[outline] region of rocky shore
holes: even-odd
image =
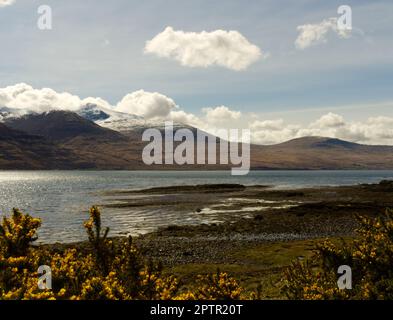
[[[316,242],[324,238],[336,239],[353,237],[357,225],[356,215],[373,216],[381,214],[389,207],[393,208],[393,181],[383,181],[378,184],[366,184],[351,186],[308,188],[292,190],[279,190],[265,186],[216,185],[187,186],[113,192],[115,202],[106,206],[155,208],[164,206],[176,210],[192,210],[198,215],[213,215],[220,218],[217,223],[193,225],[175,225],[159,229],[154,232],[135,237],[134,242],[147,258],[161,261],[168,271],[177,274],[182,278],[191,279],[193,274],[213,271],[218,267],[246,279],[253,285],[267,278],[271,281],[294,259],[306,257],[310,255]],[[53,249],[60,250],[65,247],[75,246],[85,249],[85,243],[66,245],[48,245]],[[119,242],[125,238],[114,239]],[[134,197],[139,194],[144,197]]]
[[[173,265],[185,263],[230,263],[235,262],[228,258],[228,251],[240,250],[264,243],[285,242],[308,239],[347,237],[352,237],[357,226],[356,215],[374,216],[383,213],[387,207],[393,207],[393,182],[383,181],[379,184],[336,187],[328,187],[293,190],[276,190],[263,186],[258,186],[238,188],[225,192],[225,197],[222,189],[217,188],[215,192],[210,192],[206,198],[210,198],[214,193],[219,198],[233,199],[235,196],[238,201],[224,208],[231,211],[236,211],[235,207],[241,212],[245,206],[262,200],[266,203],[260,210],[256,210],[246,218],[242,217],[237,213],[238,220],[227,223],[193,226],[171,226],[138,238],[137,242],[149,256],[158,258],[168,265]],[[194,189],[200,202],[204,200],[199,188]],[[159,192],[181,192],[181,189],[170,188]]]
[[[329,237],[334,238],[352,236],[357,226],[356,215],[374,216],[383,213],[387,207],[393,207],[393,181],[382,181],[378,184],[364,184],[352,186],[308,188],[289,190],[281,190],[259,185],[255,186],[245,186],[237,184],[228,184],[164,187],[140,190],[114,191],[111,194],[114,200],[112,204],[103,205],[103,211],[112,207],[124,208],[131,207],[157,208],[168,207],[172,210],[191,210],[200,216],[208,216],[212,214],[218,218],[219,222],[194,225],[172,225],[135,238],[135,241],[149,257],[158,258],[168,265],[175,265],[181,263],[219,263],[228,262],[226,252],[233,249],[266,243],[282,242]],[[136,198],[135,195],[144,195]]]

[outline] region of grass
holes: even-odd
[[[254,290],[259,287],[261,291],[261,298],[266,299],[281,299],[285,298],[280,289],[280,283],[284,269],[297,259],[306,259],[311,257],[316,244],[326,239],[314,239],[310,240],[300,240],[288,242],[283,242],[267,244],[261,244],[245,250],[228,252],[228,259],[235,262],[231,264],[187,264],[179,265],[166,269],[166,272],[174,274],[180,279],[185,288],[192,288],[198,274],[204,274],[213,273],[220,269],[220,271],[227,272],[232,276],[239,280],[242,286],[249,290]],[[334,242],[339,242],[340,238],[329,239]]]

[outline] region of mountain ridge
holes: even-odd
[[[65,140],[80,136],[106,136],[109,138],[121,137],[121,134],[117,132],[100,126],[84,118],[73,112],[67,111],[50,111],[45,113],[24,115],[18,118],[6,119],[5,124],[9,127],[16,130],[23,131],[29,134],[42,136],[50,140],[57,141]]]
[[[163,165],[145,166],[142,160],[142,150],[147,143],[141,140],[141,128],[135,126],[126,134],[100,126],[96,123],[70,111],[53,111],[45,113],[24,115],[18,118],[9,118],[0,124],[0,169],[86,169],[123,170],[158,169],[162,170],[229,169],[230,165],[211,165],[167,166]],[[381,146],[365,145],[327,137],[303,137],[294,139],[275,145],[251,145],[251,168],[256,170],[269,169],[309,170],[364,169],[393,169],[393,146]],[[99,112],[98,116],[105,117]]]

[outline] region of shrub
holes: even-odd
[[[311,261],[301,262],[295,262],[286,270],[283,289],[289,298],[294,299],[393,299],[393,210],[387,209],[385,215],[375,218],[356,217],[361,225],[357,231],[359,237],[350,243],[344,242],[340,245],[334,245],[330,240],[323,243],[317,247],[315,255]],[[351,290],[340,290],[337,285],[337,270],[340,265],[347,265],[351,267],[353,277]]]
[[[5,257],[17,257],[26,255],[30,244],[36,240],[37,240],[36,233],[37,229],[40,227],[41,223],[40,219],[33,218],[27,214],[26,215],[22,213],[17,209],[13,209],[13,212],[11,218],[4,217],[1,225],[0,226],[0,240],[1,248],[2,252]]]
[[[218,269],[216,274],[206,275],[202,275],[198,276],[197,285],[195,290],[184,293],[178,296],[178,299],[185,300],[246,300],[250,299],[254,297],[253,295],[245,295],[244,290],[235,279],[231,277],[226,273],[221,272]]]
[[[199,281],[199,287],[194,292],[178,295],[179,281],[173,276],[164,276],[162,272],[162,265],[153,261],[146,261],[134,245],[131,236],[125,241],[121,241],[116,245],[108,238],[109,228],[102,228],[100,210],[96,207],[91,207],[89,220],[84,224],[88,237],[88,250],[78,250],[74,248],[51,253],[39,247],[30,246],[37,239],[36,233],[41,221],[14,209],[12,218],[4,218],[0,230],[0,299],[59,299],[82,300],[118,300],[141,299],[154,300],[185,299],[195,298],[200,299],[237,299],[244,298],[243,290],[235,280],[224,273],[220,273],[210,276],[200,276]],[[41,265],[50,265],[52,272],[52,290],[39,290],[37,269]]]
[[[103,275],[108,274],[109,270],[114,258],[114,249],[113,242],[107,238],[109,231],[109,226],[102,231],[101,217],[101,213],[97,207],[93,206],[90,210],[90,219],[83,224],[87,232],[89,242],[93,249],[94,256],[96,260],[96,264],[99,268]]]

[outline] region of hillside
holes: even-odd
[[[110,140],[121,138],[121,134],[115,131],[101,127],[93,122],[86,119],[72,112],[66,111],[52,111],[47,113],[26,115],[18,118],[10,119],[4,122],[8,127],[25,132],[30,134],[42,136],[50,140],[57,141],[65,141],[76,137],[103,138]]]
[[[270,146],[252,146],[251,153],[252,167],[256,169],[333,169],[393,169],[393,146],[385,146],[363,145],[332,138],[320,137],[303,137],[279,144]]]
[[[0,124],[0,169],[85,169],[124,170],[159,169],[163,170],[214,169],[227,169],[231,166],[210,165],[170,166],[145,166],[141,157],[143,148],[147,144],[141,141],[141,136],[144,126],[139,125],[124,133],[102,127],[95,123],[75,113],[62,111],[54,111],[47,113],[25,115],[21,117],[12,117],[5,120],[5,124]],[[336,139],[321,137],[303,137],[275,145],[267,146],[251,145],[251,167],[258,170],[269,169],[315,170],[320,169],[393,169],[393,146],[375,146],[358,144]],[[104,116],[98,113],[98,117]]]
[[[142,168],[143,164],[140,158],[142,147],[141,142],[134,141],[120,133],[100,126],[82,117],[75,113],[63,111],[52,111],[44,114],[32,114],[6,120],[6,126],[2,125],[4,131],[12,135],[16,132],[21,132],[30,139],[18,140],[18,151],[11,147],[15,143],[5,135],[7,143],[3,143],[1,148],[2,158],[0,168],[9,169],[124,169]],[[37,151],[23,162],[14,162],[13,154],[21,155],[32,148]],[[47,149],[51,146],[51,154],[61,157],[48,157]],[[34,137],[37,141],[32,141],[30,137]]]
[[[14,130],[0,123],[0,169],[69,169],[77,167],[82,168],[89,166],[83,160],[78,158],[72,151],[61,147],[40,136],[30,135],[20,131]]]

